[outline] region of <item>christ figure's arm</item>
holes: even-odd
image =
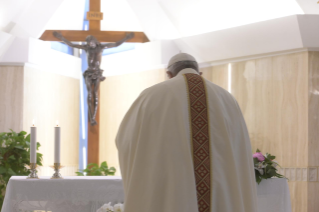
[[[132,32],[128,34],[127,33],[126,37],[121,40],[114,43],[109,43],[100,45],[104,48],[111,48],[119,46],[125,42],[126,41],[134,37],[134,33]]]
[[[55,31],[54,30],[53,34],[55,37],[62,41],[69,46],[75,48],[81,49],[85,49],[85,45],[75,44],[73,44],[73,43],[69,41],[65,38],[59,33]]]

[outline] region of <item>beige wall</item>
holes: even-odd
[[[164,81],[166,76],[165,70],[161,69],[157,70],[153,70],[136,73],[117,76],[107,77],[105,81],[101,83],[100,94],[101,103],[100,107],[100,162],[107,161],[110,166],[116,167],[117,171],[116,175],[120,175],[117,149],[115,143],[115,139],[118,128],[124,116],[131,105],[143,90],[153,85]]]
[[[289,178],[289,183],[293,212],[315,212],[319,207],[319,203],[317,198],[319,191],[318,171],[319,165],[319,136],[318,132],[319,122],[319,112],[318,108],[319,104],[319,52],[301,52],[299,53],[290,54],[232,63],[231,68],[231,93],[237,100],[243,112],[248,128],[252,144],[253,152],[257,147],[264,153],[268,152],[277,156],[276,160],[284,167],[279,172]],[[205,77],[215,83],[226,89],[228,88],[228,64],[212,67],[202,69]]]
[[[23,116],[23,81],[24,71],[22,66],[0,66],[0,132],[7,132],[11,129],[15,131],[21,131],[23,128],[23,122],[22,124]]]
[[[32,120],[35,119],[37,128],[37,141],[41,143],[40,151],[43,155],[43,167],[39,167],[39,175],[44,175],[49,176],[53,174],[53,170],[49,166],[53,165],[54,145],[54,137],[53,132],[57,119],[61,128],[61,155],[62,165],[66,166],[60,171],[64,175],[74,175],[78,168],[79,122],[79,80],[69,77],[59,75],[27,66],[0,66],[0,128],[1,132],[6,131],[11,128],[17,131],[23,130],[29,133]]]
[[[54,127],[58,119],[61,129],[61,161],[66,168],[61,170],[62,174],[74,175],[74,173],[78,168],[79,136],[79,80],[77,79],[59,75],[52,73],[39,70],[29,67],[25,67],[24,78],[24,111],[23,128],[29,132],[29,128],[34,118],[36,119],[37,133],[37,140],[41,143],[40,152],[44,154],[43,160],[42,175],[51,175],[52,171],[48,166],[54,165]]]
[[[308,165],[310,168],[310,176],[310,181],[312,181],[308,183],[308,211],[318,211],[319,205],[318,197],[319,191],[319,175],[318,177],[319,171],[319,52],[310,52],[308,60],[309,65],[308,80],[308,111],[309,109],[308,118],[308,137],[309,141],[308,148]]]

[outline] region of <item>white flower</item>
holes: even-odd
[[[114,211],[112,205],[111,207],[111,202],[107,203],[109,204],[104,204],[102,207],[97,210],[97,212],[113,212]]]
[[[271,161],[273,162],[272,166],[276,168],[278,166],[278,162],[276,161]]]
[[[114,206],[114,212],[124,212],[124,205],[120,203],[116,204]]]
[[[264,163],[260,162],[259,162],[257,166],[254,167],[254,169],[258,170],[261,175],[265,174],[264,173],[264,170],[263,169],[267,166],[262,164]]]

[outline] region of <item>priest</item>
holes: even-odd
[[[257,212],[256,186],[250,141],[245,122],[237,102],[229,92],[202,77],[194,57],[185,53],[180,53],[170,59],[167,73],[170,79],[144,90],[133,104],[125,116],[120,126],[116,140],[125,192],[125,212]]]

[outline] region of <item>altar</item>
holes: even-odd
[[[124,202],[124,193],[121,178],[109,176],[105,177],[93,176],[88,177],[86,176],[79,177],[75,176],[69,177],[64,177],[64,179],[55,180],[51,180],[50,177],[41,177],[39,180],[35,179],[28,179],[24,176],[15,176],[10,179],[7,187],[5,199],[1,212],[36,211],[69,212],[96,212],[103,204],[111,202],[112,205]]]
[[[42,177],[38,180],[30,180],[23,176],[15,176],[10,179],[6,192],[4,203],[1,212],[35,211],[58,212],[96,212],[103,204],[111,202],[112,205],[119,203],[124,203],[124,194],[121,177],[102,176],[66,177],[60,180],[52,180],[48,177]],[[283,179],[274,178],[262,181],[257,187],[258,205],[258,212],[274,211],[279,212],[291,212],[291,207],[289,190],[287,180]]]

